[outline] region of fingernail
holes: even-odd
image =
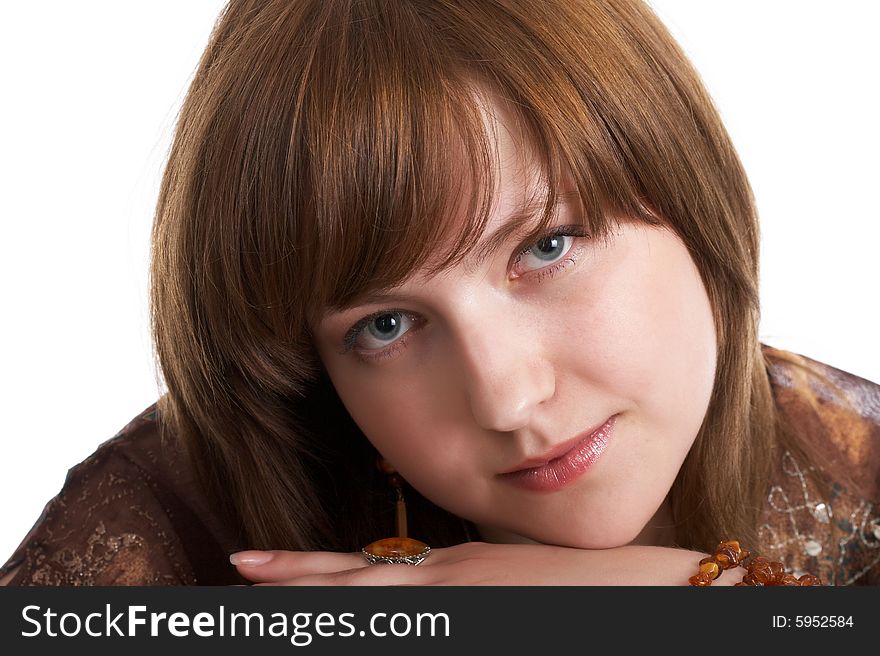
[[[252,550],[233,553],[228,557],[231,564],[236,565],[254,566],[264,564],[268,562],[273,558],[274,554],[269,552]]]

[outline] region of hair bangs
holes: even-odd
[[[438,256],[438,245],[448,245],[440,254],[445,266],[460,255],[461,247],[477,240],[488,220],[494,186],[489,147],[477,109],[463,88],[428,83],[411,74],[417,67],[410,60],[406,77],[389,74],[387,65],[376,75],[375,85],[358,91],[357,97],[334,122],[334,139],[314,144],[312,155],[324,170],[316,176],[322,187],[313,200],[315,257],[312,269],[315,297],[310,305],[321,312],[340,311],[355,304],[364,294],[396,287]],[[459,237],[449,244],[451,235]]]
[[[658,224],[620,151],[611,127],[619,119],[605,116],[583,98],[570,75],[558,74],[558,87],[568,91],[553,105],[546,96],[546,71],[561,67],[562,61],[536,50],[536,59],[498,60],[497,51],[534,51],[537,35],[515,31],[522,43],[491,43],[494,31],[484,40],[464,40],[471,31],[450,29],[448,14],[444,25],[432,24],[433,17],[402,2],[393,11],[382,5],[369,12],[352,5],[352,21],[338,23],[340,33],[332,33],[333,57],[313,68],[303,139],[313,170],[307,186],[294,179],[290,182],[311,189],[313,260],[302,268],[310,273],[312,294],[308,323],[316,325],[324,315],[354,307],[366,294],[394,289],[418,273],[431,277],[474,256],[492,212],[498,166],[492,141],[496,124],[487,118],[492,97],[503,102],[515,121],[537,163],[538,191],[530,204],[543,204],[538,214],[522,213],[519,228],[524,240],[539,239],[552,222],[562,194],[578,196],[578,217],[593,240],[607,239],[612,222],[624,216]],[[511,32],[499,29],[496,34],[509,40]],[[574,189],[562,192],[567,179]],[[312,124],[321,130],[307,131]]]

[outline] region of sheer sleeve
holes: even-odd
[[[172,451],[159,445],[155,406],[151,406],[82,462],[70,469],[60,492],[47,503],[40,517],[8,561],[0,569],[0,579],[15,571],[8,585],[43,586],[147,585],[152,586],[237,583],[242,581],[228,561],[228,553],[236,547],[223,537],[223,529],[194,490],[187,472],[178,459],[170,457]]]
[[[0,577],[21,566],[9,585],[67,586],[90,585],[178,585],[195,583],[193,573],[168,517],[168,511],[159,500],[150,477],[120,452],[118,445],[107,443],[87,459],[70,470],[61,491],[47,503],[39,519],[10,559],[0,570]]]
[[[880,385],[803,356],[787,353],[785,360],[775,360],[771,370],[774,393],[778,406],[799,433],[822,444],[829,456],[821,465],[832,477],[831,496],[825,498],[807,478],[807,465],[798,462],[787,452],[783,453],[768,496],[764,523],[759,530],[773,557],[784,562],[795,571],[817,573],[824,582],[836,585],[880,585]],[[843,470],[851,483],[844,483]]]

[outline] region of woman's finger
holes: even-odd
[[[346,552],[303,552],[279,550],[270,551],[244,551],[230,555],[230,561],[245,578],[257,582],[268,582],[286,580],[311,575],[325,575],[343,571],[359,569],[370,565],[361,554]]]
[[[256,586],[401,586],[426,585],[430,575],[427,571],[415,566],[403,564],[377,564],[366,569],[359,567],[354,569],[329,573],[304,575],[294,578],[257,583]]]

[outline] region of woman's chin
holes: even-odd
[[[620,527],[610,531],[606,525],[603,530],[601,535],[596,535],[591,530],[574,531],[568,526],[564,532],[554,531],[530,532],[517,533],[513,531],[504,532],[506,543],[534,543],[581,549],[610,549],[629,545],[636,542],[641,533],[641,527]],[[488,535],[501,535],[501,533],[488,533]]]

